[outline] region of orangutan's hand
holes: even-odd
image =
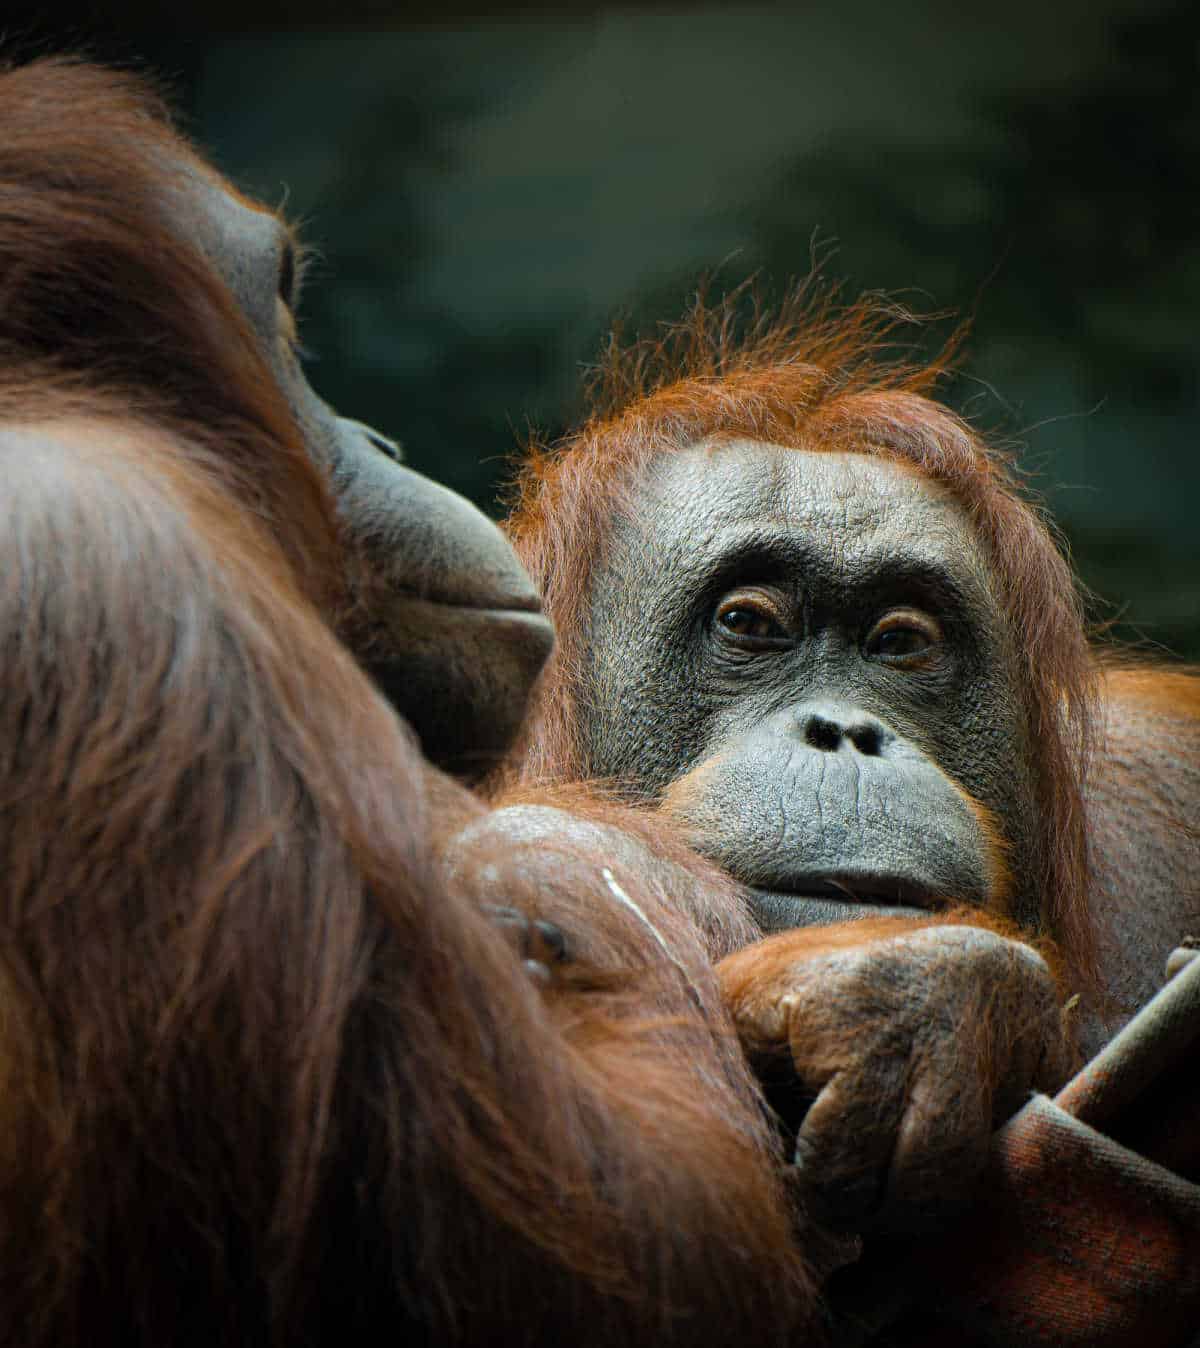
[[[1037,1089],[1051,1090],[1064,1080],[1072,1065],[1054,982],[1043,960],[1032,948],[975,925],[918,925],[900,918],[785,931],[728,957],[717,965],[722,991],[750,1059],[775,1088],[788,1076],[809,1105],[795,1139],[795,1160],[812,1218],[842,1230],[903,1230],[928,1225],[971,1196],[984,1163],[990,1134]]]

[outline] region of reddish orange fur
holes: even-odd
[[[852,949],[871,941],[900,937],[919,929],[946,926],[985,926],[994,933],[1035,948],[1046,962],[1060,987],[1066,988],[1062,956],[1057,944],[1049,939],[1033,940],[1016,923],[1001,913],[987,913],[982,922],[979,910],[967,907],[951,907],[925,918],[883,917],[802,929],[767,938],[773,943],[786,942],[799,959],[814,959],[838,950]]]
[[[1200,669],[1187,666],[1153,666],[1114,649],[1099,652],[1100,687],[1106,715],[1093,778],[1093,814],[1100,802],[1137,802],[1138,808],[1119,818],[1114,808],[1106,810],[1100,823],[1105,831],[1140,830],[1178,870],[1175,882],[1182,895],[1178,910],[1187,914],[1192,925],[1178,936],[1192,935],[1200,910],[1200,880],[1195,871],[1200,859],[1200,825],[1197,821],[1196,781],[1200,779]],[[1101,889],[1092,896],[1095,904],[1119,897]]]
[[[1168,954],[1186,937],[1200,934],[1200,672],[1186,667],[1155,666],[1127,653],[1104,650],[1098,655],[1103,714],[1093,768],[1085,790],[1091,841],[1090,905],[1108,1003],[1104,1009],[1110,1034],[1160,987]]]
[[[748,337],[739,336],[735,301],[709,308],[700,299],[684,322],[660,340],[612,347],[597,379],[595,410],[579,431],[554,447],[533,447],[516,483],[516,501],[507,526],[519,554],[541,589],[560,638],[521,763],[526,779],[555,781],[588,775],[578,740],[582,655],[592,578],[601,564],[613,517],[630,515],[639,482],[651,459],[712,439],[743,437],[801,450],[847,449],[907,463],[946,490],[966,509],[991,561],[994,581],[1021,664],[1032,760],[1041,814],[1046,931],[1062,942],[1082,986],[1094,979],[1093,943],[1087,909],[1087,846],[1080,787],[1088,756],[1094,696],[1092,670],[1076,587],[1046,523],[1022,493],[1010,461],[986,445],[963,421],[927,398],[945,362],[919,368],[890,360],[880,350],[902,315],[867,298],[840,310],[830,301],[802,290],[776,315],[760,314]]]
[[[1126,703],[1150,713],[1179,719],[1182,723],[1191,720],[1200,721],[1200,670],[1186,666],[1166,667],[1149,665],[1136,660],[1124,659],[1114,652],[1104,652],[1100,676],[1104,703]]]
[[[0,75],[0,634],[0,871],[0,1341],[47,1348],[85,1344],[332,1344],[374,1338],[468,1344],[784,1342],[808,1323],[812,1298],[761,1104],[737,1049],[698,933],[635,874],[613,870],[677,949],[678,968],[628,915],[595,893],[609,858],[572,847],[543,861],[491,839],[452,877],[443,852],[461,828],[488,820],[481,805],[432,769],[335,637],[343,562],[332,505],[242,314],[167,206],[186,204],[189,173],[206,173],[135,80],[55,61]],[[481,899],[548,913],[604,954],[545,996],[479,905]]]

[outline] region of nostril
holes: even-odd
[[[366,431],[368,438],[374,447],[397,463],[403,463],[403,453],[398,443],[382,435],[373,429],[367,428]]]
[[[884,742],[883,728],[878,723],[864,722],[847,729],[846,734],[858,752],[866,756],[879,756],[882,751]]]
[[[824,752],[836,752],[842,742],[843,734],[841,726],[834,721],[820,715],[814,714],[808,717],[804,729],[805,742],[814,748]]]
[[[858,709],[848,707],[842,712],[832,707],[819,710],[810,709],[800,717],[803,741],[810,747],[822,752],[834,753],[847,748],[865,757],[878,757],[884,754],[893,735],[884,723]]]
[[[337,421],[340,428],[349,435],[362,437],[376,450],[398,463],[404,463],[404,455],[402,447],[399,443],[384,435],[371,426],[361,421],[346,417],[338,417]]]

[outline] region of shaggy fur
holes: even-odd
[[[51,61],[0,75],[0,859],[5,881],[0,940],[0,1343],[25,1345],[315,1344],[386,1340],[466,1344],[787,1342],[807,1324],[813,1302],[763,1110],[733,1037],[699,936],[636,871],[576,844],[525,858],[502,837],[488,842],[484,808],[432,768],[335,636],[346,566],[330,500],[241,312],[178,221],[197,173],[212,177],[136,81],[73,63]],[[546,991],[485,903],[550,912],[599,963],[565,968]],[[673,960],[608,893],[607,871],[673,946]],[[483,840],[472,850],[451,846],[465,828]]]
[[[739,294],[711,308],[700,298],[685,320],[659,340],[611,346],[594,380],[594,410],[582,427],[557,446],[532,449],[517,479],[515,504],[506,526],[519,554],[540,588],[559,635],[559,649],[543,682],[541,706],[523,753],[522,773],[528,780],[569,780],[590,775],[579,741],[580,709],[592,694],[581,673],[591,587],[614,517],[631,512],[642,476],[652,458],[709,440],[744,438],[801,450],[851,450],[909,463],[948,491],[970,514],[991,562],[997,592],[1022,656],[1023,682],[1040,816],[1046,929],[1069,950],[1077,979],[1086,983],[1093,974],[1092,936],[1087,910],[1087,846],[1080,785],[1089,750],[1095,682],[1076,586],[1049,527],[1021,491],[1013,467],[1004,455],[986,446],[967,424],[928,398],[951,353],[931,365],[916,367],[887,357],[887,339],[905,316],[870,299],[840,309],[828,295],[802,288],[777,314],[759,312],[747,328],[739,320]]]

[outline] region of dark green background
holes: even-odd
[[[366,0],[334,6],[215,3],[199,8],[97,4],[5,10],[10,53],[73,47],[147,64],[170,79],[193,134],[239,183],[299,217],[320,254],[303,307],[314,384],[340,407],[400,437],[413,464],[490,506],[515,444],[531,425],[553,435],[577,412],[579,372],[617,311],[647,322],[675,315],[703,271],[730,285],[756,269],[777,289],[808,267],[814,240],[837,244],[825,270],[858,287],[901,291],[913,306],[975,315],[967,361],[947,396],[986,430],[1018,443],[1097,597],[1092,616],[1147,642],[1200,658],[1200,467],[1197,381],[1200,341],[1200,12],[1197,5],[1058,1],[970,7],[957,0],[855,0],[835,5],[417,8]]]

